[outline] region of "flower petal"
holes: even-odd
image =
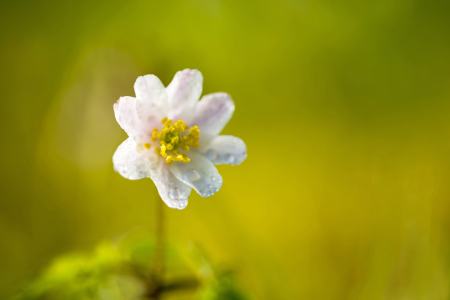
[[[113,162],[115,171],[124,177],[131,180],[136,180],[148,177],[150,177],[150,169],[154,167],[157,161],[156,158],[156,154],[149,151],[144,155],[139,154],[136,150],[136,143],[133,138],[129,137],[118,147],[113,156]]]
[[[201,135],[218,135],[229,121],[233,114],[235,109],[235,105],[229,94],[223,93],[212,93],[204,96],[197,105],[194,119],[192,123],[193,125],[197,125],[201,131]]]
[[[147,122],[150,118],[150,121],[155,116],[158,122],[167,115],[168,105],[167,96],[165,88],[159,78],[154,75],[147,75],[138,77],[134,85],[137,101],[137,108],[139,116],[143,122]]]
[[[150,129],[141,122],[138,116],[137,109],[137,102],[136,98],[125,96],[127,97],[122,97],[115,103],[113,107],[115,114],[116,119],[119,124],[125,131],[130,137],[150,134]]]
[[[184,120],[188,124],[192,121],[196,106],[202,92],[202,88],[203,78],[201,73],[197,70],[184,69],[185,70],[177,72],[173,80],[168,86],[166,90],[169,101],[169,107],[168,118],[176,121],[180,119]]]
[[[153,180],[162,199],[170,208],[182,209],[187,206],[189,196],[192,188],[181,182],[171,174],[167,165],[163,160],[156,156],[156,154],[151,151],[147,151],[140,155],[136,150],[136,144],[132,138],[128,138],[117,149],[113,156],[114,169],[121,175],[126,178],[132,180],[136,180],[149,177]]]
[[[201,149],[201,152],[215,165],[223,164],[238,165],[244,161],[247,157],[247,148],[243,140],[237,137],[226,135],[221,135],[214,138],[205,148]]]
[[[219,191],[222,186],[223,180],[216,168],[206,157],[195,151],[189,152],[190,163],[172,163],[170,166],[170,170],[177,179],[195,189],[200,196],[207,197],[212,196],[215,192]]]
[[[188,198],[191,192],[191,187],[178,180],[169,170],[168,165],[161,159],[157,168],[151,170],[151,178],[155,184],[160,195],[162,199],[170,208],[179,209],[183,209],[187,206],[188,202]]]

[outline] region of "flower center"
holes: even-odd
[[[188,129],[187,126],[183,120],[179,120],[172,124],[172,120],[165,118],[161,121],[164,126],[160,132],[155,128],[152,132],[152,141],[155,142],[159,139],[159,147],[155,149],[155,153],[165,158],[165,162],[169,164],[176,161],[181,161],[185,163],[191,162],[185,153],[181,153],[178,151],[182,150],[189,152],[191,147],[195,148],[199,147],[199,139],[200,131],[196,125]]]

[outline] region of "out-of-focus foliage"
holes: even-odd
[[[198,299],[201,300],[217,299],[218,300],[235,300],[246,299],[242,291],[236,286],[236,282],[232,280],[234,278],[229,276],[225,275],[216,280],[212,281],[210,285],[206,285],[203,287]]]
[[[437,300],[450,298],[450,1],[446,0],[115,0],[1,0],[0,5],[0,246],[0,300],[8,297],[20,283],[63,252],[88,250],[99,241],[138,226],[153,233],[156,192],[151,180],[128,181],[113,171],[111,157],[126,135],[114,119],[112,105],[121,96],[134,96],[133,83],[140,74],[155,74],[167,85],[178,70],[197,67],[204,76],[204,94],[221,91],[231,94],[237,109],[223,133],[239,135],[248,145],[248,159],[239,167],[217,166],[224,180],[223,188],[211,198],[201,198],[193,192],[184,211],[167,210],[167,237],[185,246],[190,240],[202,245],[213,260],[232,268],[244,290],[263,300],[321,299],[370,300],[418,299]]]
[[[103,299],[114,300],[127,300],[152,299],[150,295],[157,285],[154,281],[151,273],[154,256],[154,243],[149,239],[142,239],[126,244],[116,245],[110,242],[103,242],[91,253],[82,253],[65,255],[55,259],[42,273],[25,285],[12,300],[99,300]],[[213,300],[243,300],[247,299],[236,284],[233,274],[225,271],[220,271],[209,262],[199,249],[194,248],[182,254],[172,248],[166,253],[170,268],[164,278],[162,292],[164,299],[172,293],[184,294],[184,299]],[[180,277],[182,273],[186,274]]]

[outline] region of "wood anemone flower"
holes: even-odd
[[[146,75],[138,78],[134,86],[136,97],[121,97],[114,105],[114,109],[116,120],[129,136],[118,148],[113,156],[114,169],[127,179],[135,180],[148,177],[153,180],[163,201],[171,208],[185,209],[192,188],[203,197],[209,197],[221,189],[223,180],[214,165],[223,164],[238,165],[247,158],[246,144],[237,137],[219,134],[232,116],[235,106],[230,96],[225,93],[215,93],[206,95],[201,98],[203,78],[198,70],[185,69],[176,73],[175,77],[166,88],[155,75]]]

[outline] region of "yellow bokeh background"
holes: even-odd
[[[202,245],[215,261],[235,269],[241,285],[253,299],[448,299],[450,295],[450,56],[450,6],[448,1],[401,0],[354,1],[307,0],[255,1],[221,0],[127,1],[1,1],[0,6],[0,80],[1,113],[0,288],[0,299],[8,296],[24,281],[61,253],[91,249],[100,241],[135,229],[153,232],[156,190],[150,179],[128,181],[113,171],[112,154],[127,135],[115,121],[112,105],[121,96],[134,96],[133,83],[139,75],[155,74],[167,85],[177,71],[186,68],[200,69],[204,77],[203,94],[221,91],[229,93],[236,103],[236,112],[223,133],[241,137],[248,146],[248,158],[240,167],[218,166],[225,183],[214,197],[202,198],[193,192],[185,211],[166,209],[169,240],[182,246],[194,241]]]

